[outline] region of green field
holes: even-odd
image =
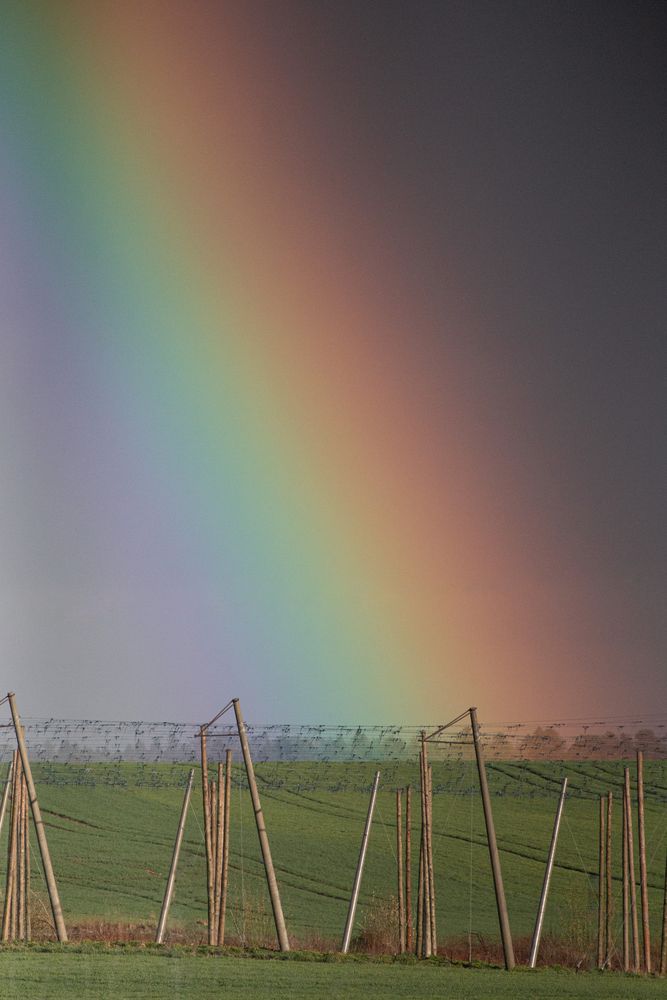
[[[129,936],[150,936],[158,917],[188,766],[175,765],[97,765],[36,765],[35,774],[66,919],[70,927],[92,921],[134,925]],[[566,942],[571,956],[587,967],[593,957],[591,944],[595,928],[598,795],[612,788],[616,801],[614,839],[616,942],[620,948],[620,796],[623,768],[619,762],[556,763],[497,762],[488,766],[511,921],[520,956],[531,933],[561,777],[567,773],[570,785],[547,918],[547,932]],[[291,939],[302,946],[335,947],[342,931],[374,766],[370,764],[300,764],[264,764],[257,767],[265,813]],[[434,841],[439,938],[446,943],[460,939],[465,950],[471,942],[474,957],[484,958],[499,938],[481,807],[474,771],[468,762],[435,763]],[[230,935],[234,941],[271,944],[272,926],[249,797],[238,767],[232,805]],[[378,801],[356,927],[386,931],[395,887],[395,787],[417,781],[417,768],[394,764]],[[205,875],[200,796],[196,785],[177,882],[170,927],[194,940],[205,935]],[[667,831],[667,763],[649,762],[646,769],[649,872],[652,923],[657,941],[660,921]],[[415,796],[413,874],[416,896],[418,820]],[[45,912],[33,905],[35,931],[46,930]],[[36,861],[33,867],[33,888],[42,889]],[[4,866],[6,834],[3,830],[0,857]]]
[[[266,960],[232,957],[207,957],[170,951],[163,955],[131,951],[123,955],[116,949],[82,951],[59,951],[18,950],[0,953],[0,994],[4,1000],[66,1000],[96,1000],[107,995],[123,1000],[163,1000],[170,997],[209,1000],[223,996],[251,1000],[311,1000],[315,997],[325,997],[329,1000],[386,1000],[393,997],[414,1000],[441,996],[454,1000],[527,1000],[538,997],[542,1000],[588,1000],[642,1000],[665,995],[664,982],[615,974],[517,970],[510,974],[495,969],[467,969],[427,963],[330,962]]]

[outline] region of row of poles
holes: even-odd
[[[412,791],[411,785],[396,790],[397,871],[398,935],[400,953],[415,951],[416,956],[426,958],[437,952],[437,932],[433,851],[433,785],[432,766],[428,762],[425,737],[422,733],[422,744],[419,754],[420,780],[420,802],[421,818],[416,919],[416,933],[413,925],[412,902]],[[403,798],[405,794],[405,829],[403,833]]]
[[[17,744],[0,805],[0,832],[11,800],[11,811],[5,893],[2,922],[2,942],[31,939],[31,885],[30,814],[33,822],[51,908],[54,929],[59,942],[67,942],[67,933],[44,825],[25,742],[25,734],[19,714],[14,693],[10,692],[0,703],[9,702]]]
[[[3,825],[10,797],[11,807],[4,905],[2,923],[2,942],[18,940],[29,941],[31,937],[31,877],[28,792],[25,777],[18,752],[14,751],[0,807],[0,832]]]
[[[477,763],[506,969],[511,969],[515,963],[508,916],[476,710],[471,709],[429,736],[422,732],[419,756],[421,821],[416,929],[413,942],[412,891],[412,786],[396,790],[398,949],[401,953],[413,951],[423,959],[437,953],[436,918],[433,852],[433,789],[432,766],[428,761],[427,742],[435,742],[442,732],[469,714]],[[644,800],[643,751],[637,751],[637,801],[642,937],[643,950],[640,958],[630,771],[626,766],[624,773],[622,862],[623,910],[623,969],[652,972]],[[613,947],[612,927],[613,909],[612,837],[613,796],[611,792],[600,798],[598,925],[598,968],[610,966]],[[532,939],[528,964],[532,969],[536,966],[567,789],[568,779],[564,777],[558,802]],[[341,949],[346,952],[349,946],[380,776],[377,772],[373,786]],[[661,975],[667,974],[667,867],[666,863],[663,905],[663,922],[659,969]]]
[[[638,907],[636,883],[635,849],[630,769],[625,767],[622,800],[622,841],[621,854],[622,884],[622,962],[624,971],[652,973],[652,958],[649,907],[644,798],[644,754],[638,750],[636,759],[637,781],[637,822],[640,898]],[[600,969],[611,965],[614,950],[613,933],[613,794],[610,790],[606,796],[601,796],[599,802],[599,854],[597,964]],[[667,868],[666,864],[662,936],[659,969],[661,975],[667,974]],[[640,949],[639,920],[641,910],[641,945]]]
[[[209,722],[200,726],[201,777],[207,884],[207,929],[209,946],[224,945],[229,876],[232,752],[227,749],[224,768],[220,762],[217,766],[217,781],[209,778],[208,749],[207,742],[209,730],[230,708],[234,709],[239,739],[249,788],[280,950],[289,952],[289,943],[275,871],[244,720],[239,699],[233,699]],[[156,943],[162,943],[174,889],[177,866],[191,794],[194,775],[194,769],[190,773],[184,797],[162,909],[156,933]]]
[[[208,729],[233,706],[280,949],[288,952],[289,942],[244,720],[238,698],[232,700],[209,722],[200,728],[201,772],[207,878],[208,944],[223,945],[229,876],[229,847],[232,765],[232,751],[226,750],[225,765],[217,764],[217,781],[209,778],[207,738]],[[32,815],[58,941],[68,940],[44,827],[14,693],[9,693],[3,701],[9,702],[17,743],[0,807],[0,832],[12,797],[5,898],[2,925],[2,941],[31,939],[29,809]],[[422,733],[419,757],[421,824],[415,953],[424,958],[437,952],[435,888],[433,853],[433,777],[426,744],[469,714],[478,772],[506,969],[512,969],[515,961],[476,708],[472,708],[430,735]],[[623,882],[623,969],[651,973],[651,955],[644,805],[643,752],[637,751],[637,802],[643,955],[640,960],[630,774],[628,767],[624,773],[622,858]],[[600,802],[599,853],[598,962],[601,968],[610,963],[612,948],[613,885],[612,856],[613,795],[610,791]],[[397,792],[397,826],[399,949],[403,952],[413,948],[411,864],[412,797],[410,785],[405,790],[405,839],[402,832],[402,789]],[[375,774],[342,943],[343,953],[349,949],[380,778],[380,771]],[[164,937],[194,778],[192,769],[187,782],[156,938],[159,944]],[[553,831],[531,949],[530,966],[535,966],[567,785],[564,778]],[[660,973],[667,974],[667,870],[666,866]]]
[[[436,742],[442,733],[469,716],[477,764],[490,858],[506,969],[511,970],[515,964],[515,960],[486,771],[476,710],[474,706],[428,736],[423,730],[419,755],[420,783],[421,827],[415,945],[415,951],[418,956],[425,958],[437,953],[437,932],[433,845],[433,792],[432,767],[428,761],[428,742]],[[402,798],[400,790],[397,799],[398,894],[399,908],[399,946],[401,951],[412,949],[411,861],[411,790],[408,786],[406,793],[405,865],[403,869],[402,822]],[[351,937],[380,775],[378,771],[375,777],[346,921],[341,950],[347,952]]]

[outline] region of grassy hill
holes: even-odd
[[[102,921],[154,926],[158,918],[188,766],[135,764],[43,765],[34,768],[67,923]],[[531,934],[562,775],[570,782],[545,928],[586,955],[596,927],[598,796],[612,789],[615,800],[614,854],[617,939],[620,948],[621,790],[624,766],[618,762],[501,762],[489,764],[489,777],[513,934],[518,938]],[[256,768],[290,936],[301,943],[337,943],[342,932],[374,768],[370,763],[341,764],[271,763]],[[470,762],[434,763],[434,844],[439,937],[453,940],[473,934],[474,954],[499,936],[476,772]],[[229,935],[252,941],[271,940],[272,926],[251,806],[241,766],[236,765],[232,809]],[[372,832],[356,927],[387,922],[388,903],[396,891],[395,787],[418,782],[416,765],[393,764],[385,769]],[[203,933],[206,914],[201,795],[195,783],[169,927],[192,934]],[[652,927],[656,941],[659,934],[667,836],[667,762],[646,762],[648,852]],[[413,898],[417,887],[418,797],[413,798]],[[36,845],[33,838],[33,887],[40,890]],[[0,877],[4,880],[6,825],[0,846]]]

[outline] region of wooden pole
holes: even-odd
[[[217,944],[217,912],[216,877],[217,855],[218,848],[216,836],[217,836],[217,789],[215,780],[209,781],[209,792],[211,839],[212,875],[212,944]]]
[[[634,972],[638,972],[640,963],[638,915],[635,870],[634,847],[630,770],[627,766],[624,770],[624,789],[626,820],[626,826],[628,842],[628,872],[630,895],[630,908],[632,939],[632,967]]]
[[[210,797],[208,777],[207,742],[206,729],[202,727],[200,734],[201,768],[202,797],[203,807],[207,882],[207,917],[208,945],[215,944],[214,931],[213,896],[213,865],[211,835],[211,820]]]
[[[401,954],[405,952],[405,911],[404,888],[403,855],[402,830],[402,789],[398,788],[396,792],[396,835],[397,857],[397,897],[398,919],[398,949]]]
[[[500,859],[498,850],[489,791],[481,742],[479,736],[479,725],[477,720],[476,709],[473,707],[469,709],[476,758],[479,776],[489,852],[490,856],[499,921],[506,969],[509,971],[514,968],[515,960],[501,868]]]
[[[661,976],[667,975],[667,860],[666,858],[663,898],[663,909],[662,930],[661,947],[659,971]]]
[[[272,859],[269,841],[256,780],[244,721],[242,715],[239,699],[235,698],[233,702],[237,725],[256,822],[258,835],[273,912],[280,950],[286,952],[290,950],[289,942],[282,907],[279,890]]]
[[[624,791],[623,799],[622,828],[622,928],[623,932],[622,951],[623,971],[627,973],[630,969],[630,918],[629,895],[629,877],[628,844],[627,815]]]
[[[10,794],[11,786],[17,753],[17,751],[14,751],[9,765],[7,777],[0,805],[0,833],[1,833],[4,822],[7,806]]]
[[[597,957],[597,968],[603,969],[606,951],[605,930],[605,882],[606,860],[606,840],[605,829],[606,823],[605,800],[601,795],[599,802],[599,845],[598,910]]]
[[[613,800],[613,795],[611,791],[607,794],[606,843],[606,852],[605,856],[606,866],[606,900],[605,923],[605,940],[606,944],[605,965],[611,968],[613,942],[612,933],[613,904],[612,855]]]
[[[428,810],[429,846],[430,859],[429,868],[430,878],[431,945],[432,953],[437,955],[437,935],[436,912],[436,903],[434,869],[433,834],[433,789],[432,764],[429,763],[427,768]]]
[[[194,776],[194,768],[189,774],[184,795],[172,856],[168,878],[157,928],[155,942],[162,945],[173,894],[176,874],[184,832],[188,809],[190,801]]]
[[[341,947],[343,954],[348,952],[356,911],[366,855],[381,772],[377,771],[375,775],[370,798],[367,816],[361,842],[360,851],[355,874]]]
[[[431,922],[431,909],[429,863],[428,810],[428,781],[425,748],[425,733],[422,731],[422,747],[420,753],[421,816],[422,820],[423,858],[423,886],[422,903],[423,907],[422,922],[422,957],[427,958],[432,955]]]
[[[419,860],[418,889],[417,900],[416,923],[416,935],[415,952],[418,957],[422,957],[423,949],[423,919],[424,897],[424,835],[422,826],[420,839]]]
[[[218,945],[224,945],[226,909],[228,891],[229,871],[230,831],[231,790],[232,768],[232,750],[226,750],[225,775],[224,811],[223,824],[223,837],[222,880],[220,902],[220,909],[218,921]]]
[[[644,756],[640,749],[637,753],[637,783],[638,805],[638,827],[641,903],[642,921],[643,959],[644,970],[647,974],[651,974],[651,946],[649,920],[649,906],[646,847],[643,772]]]
[[[14,904],[16,872],[16,844],[18,813],[18,790],[20,771],[20,764],[18,760],[13,774],[11,800],[11,811],[10,828],[8,842],[8,853],[5,897],[3,914],[2,935],[2,942],[8,942],[12,936],[12,919]]]
[[[220,907],[222,888],[222,877],[224,846],[224,823],[225,789],[223,766],[220,761],[217,766],[217,789],[216,828],[215,843],[216,841],[214,892],[216,923],[216,944],[220,944],[219,937]]]
[[[412,898],[411,846],[411,787],[409,784],[406,789],[406,806],[405,813],[406,817],[405,848],[405,900],[406,922],[406,950],[411,952],[413,941]]]
[[[25,834],[24,812],[25,810],[24,783],[22,776],[19,782],[17,851],[16,908],[17,919],[16,926],[16,937],[20,940],[24,940],[25,932]]]
[[[61,943],[67,942],[67,934],[59,895],[50,855],[46,834],[33,779],[22,727],[15,700],[15,694],[11,692],[7,695],[11,711],[23,770],[27,783],[29,800],[48,891],[57,937]]]
[[[27,784],[25,788],[24,805],[25,843],[25,937],[27,941],[31,941],[31,862],[29,813]]]
[[[550,883],[555,857],[561,820],[567,788],[568,780],[566,776],[562,782],[560,797],[556,812],[543,883],[533,935],[529,960],[529,968],[536,968],[537,959]]]

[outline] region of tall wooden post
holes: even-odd
[[[210,795],[208,777],[207,742],[206,728],[202,726],[200,733],[201,771],[202,793],[207,883],[207,920],[208,944],[212,946],[215,942],[214,933],[213,892],[213,865],[211,831]]]
[[[622,804],[623,808],[622,815],[622,953],[623,971],[627,973],[630,969],[630,917],[629,894],[629,871],[628,846],[627,813],[624,793]]]
[[[397,897],[398,919],[398,949],[401,954],[405,951],[405,912],[403,858],[402,827],[402,789],[398,788],[396,792],[396,834],[397,856]]]
[[[429,869],[429,841],[428,818],[428,778],[425,748],[425,733],[422,732],[422,747],[420,753],[421,816],[422,822],[423,885],[422,902],[423,911],[422,916],[422,957],[427,958],[431,956],[432,950],[431,894],[430,896],[431,881]]]
[[[26,784],[24,800],[25,852],[25,940],[31,941],[31,861],[28,792]]]
[[[16,924],[16,937],[20,940],[24,940],[25,934],[25,823],[24,818],[25,806],[24,781],[22,776],[19,784],[18,807],[17,842],[16,910],[17,919]]]
[[[227,896],[228,892],[230,839],[231,780],[232,776],[232,750],[226,750],[225,775],[224,810],[223,819],[223,841],[222,874],[220,901],[220,908],[218,918],[218,945],[224,945]]]
[[[57,936],[60,942],[67,942],[67,934],[59,894],[51,860],[46,834],[37,797],[21,723],[15,700],[15,694],[10,692],[8,698],[15,730],[22,767],[26,779],[30,804],[48,892]]]
[[[499,921],[506,969],[510,970],[514,968],[515,960],[500,861],[497,844],[490,797],[485,767],[483,752],[479,735],[479,725],[477,719],[476,710],[473,706],[469,710],[483,806],[489,852],[490,856]]]
[[[405,858],[405,899],[406,921],[406,950],[411,952],[413,941],[412,898],[411,845],[411,787],[409,784],[406,789],[406,811]]]
[[[644,755],[640,749],[637,753],[637,783],[638,805],[638,826],[641,900],[643,953],[643,965],[647,974],[651,974],[651,946],[649,920],[649,904],[646,847],[644,797],[644,788],[643,771]]]
[[[639,971],[640,961],[638,915],[635,870],[633,822],[632,813],[632,805],[630,775],[630,768],[624,767],[624,791],[627,835],[628,841],[628,874],[630,894],[630,907],[632,942],[632,967],[634,972]]]
[[[605,798],[600,795],[599,804],[599,838],[598,891],[598,922],[597,945],[597,968],[602,969],[604,965],[606,951],[605,928],[605,883],[606,861],[606,819]]]
[[[415,952],[418,957],[423,957],[423,936],[424,894],[424,833],[422,825],[420,840],[419,858],[417,903],[416,918],[416,933]]]
[[[6,882],[2,927],[2,942],[8,942],[12,937],[12,918],[15,896],[16,864],[17,854],[16,850],[18,807],[18,792],[20,773],[20,759],[14,769],[12,780],[10,825],[8,843]]]
[[[219,943],[219,932],[220,908],[222,889],[222,877],[224,846],[224,824],[225,790],[223,766],[219,761],[217,768],[217,802],[215,824],[215,841],[216,847],[215,858],[214,896],[216,920],[216,943]]]
[[[606,898],[605,931],[606,950],[605,955],[605,965],[611,968],[612,954],[612,928],[613,906],[612,840],[613,818],[613,793],[609,791],[607,797],[607,812],[606,831],[607,835],[605,859],[606,863]]]
[[[237,725],[256,822],[257,829],[264,865],[280,950],[285,952],[290,950],[289,942],[282,907],[279,890],[272,859],[271,852],[258,790],[244,721],[242,716],[239,699],[235,698],[233,702]]]
[[[666,858],[663,898],[663,910],[660,965],[659,969],[661,977],[667,975],[667,860]]]
[[[1,833],[4,822],[6,811],[10,793],[16,758],[18,754],[14,751],[9,765],[7,777],[0,805],[0,833]]]
[[[164,937],[168,915],[173,895],[176,874],[191,794],[194,776],[194,768],[189,774],[184,795],[172,856],[171,863],[155,939],[157,944],[162,944]]]
[[[427,769],[427,786],[428,794],[427,798],[428,812],[429,846],[430,859],[429,866],[430,890],[431,938],[431,945],[432,953],[437,955],[437,934],[436,911],[436,901],[434,867],[433,832],[433,787],[432,764],[429,763]]]

